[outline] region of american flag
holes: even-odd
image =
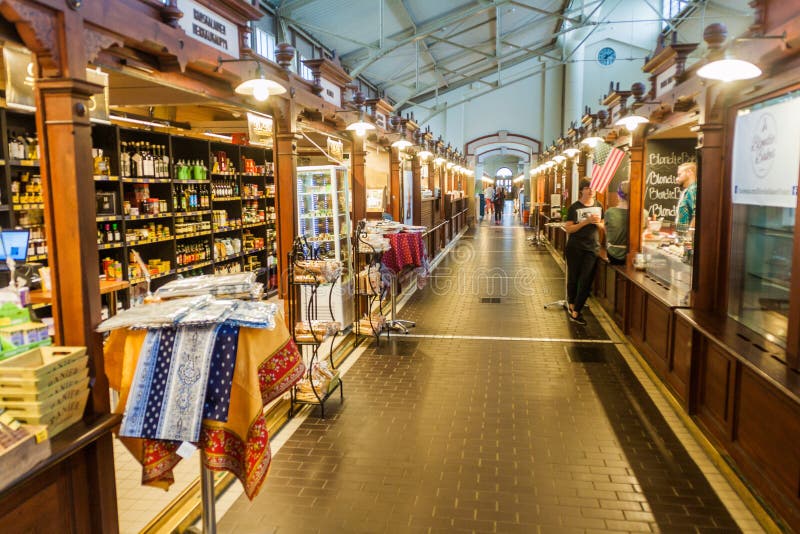
[[[594,191],[605,192],[619,167],[626,153],[618,148],[611,148],[611,149],[602,165],[596,164],[593,166],[590,186]]]

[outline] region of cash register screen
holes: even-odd
[[[29,230],[5,230],[0,233],[0,261],[5,262],[8,256],[9,256],[17,262],[23,263],[27,259],[29,235]]]

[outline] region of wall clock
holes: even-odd
[[[604,47],[598,51],[597,57],[597,61],[604,66],[610,66],[615,62],[616,58],[616,53],[614,49],[610,47]]]

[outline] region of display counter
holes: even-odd
[[[783,349],[731,319],[692,309],[684,309],[676,312],[676,340],[680,340],[680,350],[691,357],[694,380],[689,412],[707,433],[724,448],[750,483],[770,501],[791,526],[800,524],[800,498],[797,493],[800,482],[800,457],[790,445],[800,441],[800,376],[786,365],[786,353]]]
[[[677,346],[680,342],[676,341],[686,339],[685,330],[677,331],[675,310],[685,306],[685,293],[676,287],[666,287],[654,280],[644,272],[635,269],[630,265],[612,266],[605,261],[599,261],[594,290],[601,303],[627,335],[655,371],[672,389],[683,404],[688,406],[691,375],[690,353]]]

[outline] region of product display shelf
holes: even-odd
[[[180,274],[184,276],[214,272],[214,261],[196,263],[189,266],[177,266],[178,244],[191,244],[192,237],[202,243],[213,243],[214,237],[241,237],[241,232],[246,229],[257,238],[263,238],[266,246],[262,251],[246,254],[257,259],[248,270],[256,271],[273,262],[274,238],[270,240],[266,223],[247,225],[239,224],[184,234],[175,232],[176,224],[209,221],[214,210],[225,210],[229,220],[242,221],[242,197],[256,197],[266,193],[267,181],[271,175],[272,149],[213,142],[204,139],[111,125],[94,124],[92,128],[93,146],[103,152],[99,159],[105,166],[99,171],[95,168],[94,181],[100,207],[100,193],[105,195],[107,212],[97,214],[98,230],[103,232],[106,223],[116,223],[122,236],[138,235],[141,229],[149,229],[151,235],[157,225],[171,234],[167,237],[126,242],[121,246],[105,241],[98,246],[105,252],[100,259],[112,259],[119,265],[123,277],[135,284],[145,280],[131,271],[131,250],[139,247],[142,258],[146,264],[155,259],[169,263],[170,271],[151,278],[153,289],[169,280],[171,275]],[[152,156],[157,176],[130,176],[130,160],[123,149],[142,147]],[[162,202],[160,213],[130,215],[134,193],[139,200],[148,192],[150,197]],[[213,196],[215,180],[235,188],[234,195]],[[245,167],[244,158],[251,160],[265,172],[237,173]],[[223,157],[231,172],[213,172],[213,162]],[[243,180],[256,190],[254,195],[239,195]],[[238,259],[243,268],[241,258],[220,259],[227,267]],[[267,213],[264,199],[247,199],[257,201],[260,209]],[[265,270],[261,275],[267,274],[265,285],[274,277],[275,283],[268,288],[275,289],[277,276],[270,277]],[[0,192],[0,201],[8,197]],[[201,175],[192,175],[199,168]],[[5,223],[0,212],[0,223]]]
[[[387,338],[391,338],[390,329],[386,327],[386,323],[381,311],[381,304],[384,286],[381,271],[381,260],[384,252],[376,250],[374,246],[364,239],[365,221],[360,221],[354,234],[353,241],[354,272],[356,273],[354,306],[355,310],[354,332],[358,338],[363,337],[373,337],[379,345],[381,333],[386,332]],[[376,276],[378,280],[377,289],[373,281]],[[376,317],[376,313],[380,315],[380,319]],[[372,311],[377,308],[377,312]]]
[[[332,335],[321,335],[312,328],[320,319],[320,311],[326,303],[328,316],[335,322],[332,303],[333,291],[327,291],[327,299],[318,292],[321,286],[336,286],[338,278],[324,284],[318,277],[314,275],[314,281],[301,281],[296,278],[297,272],[304,272],[304,267],[299,263],[305,261],[321,261],[314,248],[310,247],[302,237],[297,237],[292,250],[288,256],[288,271],[289,291],[287,301],[289,312],[289,323],[293,339],[303,355],[307,370],[306,378],[292,388],[290,409],[288,416],[292,417],[302,405],[312,404],[320,406],[320,417],[325,418],[325,403],[338,389],[340,394],[340,402],[343,402],[343,384],[332,357],[334,344],[339,332],[338,328]],[[311,339],[298,340],[297,324],[308,325]],[[326,361],[321,362],[319,353],[321,346],[329,341],[329,355]]]

